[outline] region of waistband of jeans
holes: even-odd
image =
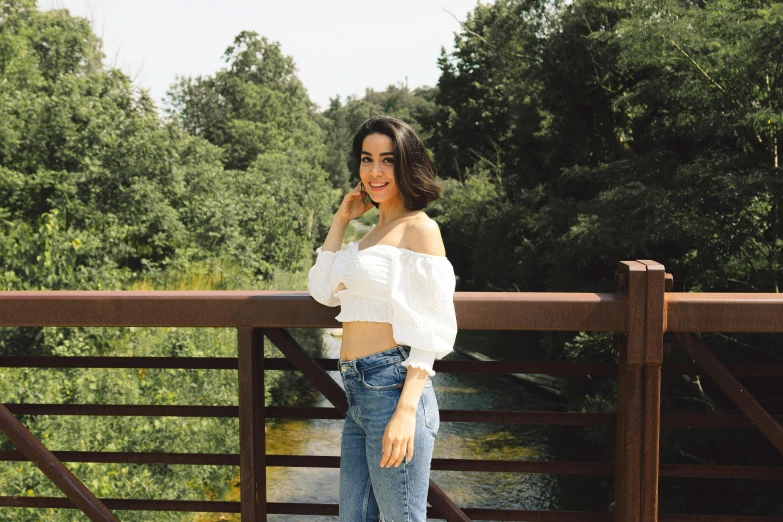
[[[407,358],[410,351],[410,346],[400,344],[386,350],[348,361],[338,360],[338,368],[341,373],[346,374],[356,373],[397,360],[403,360]]]

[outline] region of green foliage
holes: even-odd
[[[349,138],[368,116],[389,115],[407,120],[426,140],[445,185],[444,196],[426,209],[439,223],[463,291],[614,291],[612,276],[619,259],[656,259],[674,274],[675,290],[778,292],[782,249],[780,160],[783,114],[783,4],[777,1],[603,0],[503,0],[477,5],[455,37],[455,49],[438,57],[441,74],[437,87],[392,86],[357,97],[333,98],[328,109],[319,115],[279,43],[242,31],[224,53],[225,67],[208,77],[180,78],[171,89],[164,119],[146,92],[136,88],[122,72],[104,67],[101,44],[87,23],[63,10],[39,12],[33,0],[0,0],[0,289],[303,289],[314,248],[325,234],[341,195],[355,185]],[[0,380],[4,401],[69,403],[236,404],[236,376],[230,371],[41,370],[6,369]],[[235,420],[30,418],[24,421],[54,449],[235,452],[237,429]],[[236,343],[231,330],[29,328],[0,330],[1,354],[232,356]],[[73,470],[101,495],[147,498],[224,498],[237,470],[215,467],[74,465]],[[747,453],[749,463],[764,462],[771,454],[744,436],[700,435],[692,445],[683,445],[668,431],[662,437],[663,454],[673,462],[702,462]],[[615,355],[614,335],[543,333],[538,350],[555,359],[610,361]],[[691,378],[664,381],[664,410],[698,411],[730,408]],[[768,338],[715,336],[707,340],[719,355],[745,361],[781,360],[781,348]],[[54,493],[47,481],[29,465],[8,463],[0,474],[3,494],[40,495]],[[276,405],[304,399],[313,391],[291,372],[268,372],[266,398]],[[612,412],[616,390],[612,380],[594,378],[592,391],[577,396],[571,406],[580,411]],[[751,500],[745,514],[774,514],[767,500],[777,495],[737,486]],[[10,519],[71,520],[74,512],[9,510]],[[321,350],[320,330],[293,332],[312,354]],[[610,455],[613,443],[598,429],[585,433],[595,447]],[[688,509],[689,499],[670,489],[668,511]],[[156,520],[181,520],[182,514],[156,514]],[[369,213],[359,221],[372,225],[378,213]],[[128,520],[149,520],[149,514],[135,513]],[[265,345],[266,356],[280,355]]]
[[[441,70],[437,93],[434,99],[438,106],[432,122],[432,143],[438,168],[442,176],[459,178],[462,171],[474,167],[485,158],[495,159],[501,153],[507,168],[504,172],[512,178],[525,178],[518,183],[530,185],[529,181],[537,179],[541,143],[538,135],[547,117],[540,101],[542,93],[541,69],[545,28],[549,10],[548,2],[536,0],[499,0],[491,4],[479,5],[469,14],[461,32],[454,39],[455,50],[449,54],[442,48],[438,63]]]
[[[224,166],[229,169],[246,170],[260,154],[283,154],[295,148],[306,155],[308,165],[319,166],[323,164],[325,153],[322,131],[314,112],[314,106],[307,96],[305,89],[295,74],[296,69],[292,58],[283,55],[279,43],[269,41],[253,32],[244,31],[235,38],[233,45],[228,47],[223,56],[229,66],[210,77],[183,78],[169,91],[170,113],[189,134],[201,137],[224,149]]]
[[[511,279],[517,287],[541,290],[605,290],[612,287],[610,279],[618,259],[657,259],[672,272],[678,289],[777,291],[781,247],[779,205],[780,193],[778,148],[781,131],[781,71],[771,54],[780,44],[781,4],[713,2],[698,5],[676,1],[587,0],[544,7],[532,1],[510,0],[476,8],[455,40],[456,51],[440,56],[441,77],[436,98],[439,114],[432,140],[435,158],[450,158],[452,165],[439,164],[441,173],[464,180],[485,169],[503,189],[495,207],[507,209],[504,218],[497,221],[510,246],[529,245],[503,266],[524,265]],[[472,265],[497,256],[495,244],[473,235]],[[517,21],[514,31],[500,31]]]
[[[258,54],[267,44],[244,32],[229,51],[230,70],[219,76],[223,95],[230,92],[247,104],[235,103],[221,129],[228,141],[212,142],[179,126],[186,118],[163,121],[147,93],[136,89],[122,72],[102,66],[101,43],[85,20],[71,16],[65,9],[39,13],[33,1],[0,0],[0,290],[85,289],[304,289],[315,243],[331,217],[330,207],[337,196],[319,165],[323,160],[322,136],[310,103],[293,72],[293,62],[270,46],[262,58]],[[0,371],[0,389],[5,403],[237,405],[236,370],[108,370],[76,369],[50,370],[9,368]],[[238,453],[237,419],[51,416],[32,416],[21,419],[51,450]],[[236,357],[236,334],[232,329],[62,328],[0,328],[0,355]],[[100,497],[223,500],[239,470],[229,466],[110,465],[73,463],[68,467]],[[1,495],[61,496],[45,476],[28,463],[4,463],[0,472]],[[266,372],[265,393],[269,404],[294,404],[312,397],[312,387],[295,372]],[[10,510],[4,510],[3,520],[83,520],[83,516],[72,510]],[[312,355],[321,355],[320,329],[291,332]],[[122,513],[122,520],[181,520],[193,517],[179,513]],[[281,356],[267,341],[265,356]],[[260,103],[271,95],[274,104]]]
[[[783,3],[754,1],[585,0],[545,6],[526,0],[509,0],[476,7],[455,39],[456,51],[441,54],[437,120],[431,143],[442,173],[461,181],[451,185],[442,203],[448,250],[465,290],[614,291],[612,275],[619,260],[655,259],[674,275],[675,290],[778,292],[781,272],[780,157],[783,72],[778,59],[783,41]],[[662,436],[663,453],[671,462],[732,462],[741,454],[749,464],[777,457],[747,435],[698,434],[686,448],[673,432]],[[603,334],[583,333],[564,343],[561,335],[541,336],[552,357],[576,360],[612,360],[613,342]],[[743,337],[714,336],[707,341],[718,354],[738,360],[779,361],[783,352],[774,340],[759,335]],[[703,411],[707,408],[729,410],[733,406],[683,378],[664,381],[664,411]],[[592,393],[575,398],[572,408],[584,411],[612,411],[614,384],[597,378]],[[772,499],[779,498],[779,487],[770,486],[742,507],[742,514],[780,514]],[[665,490],[668,512],[705,511],[673,486]],[[729,498],[751,497],[752,487],[732,482]],[[612,444],[597,430],[587,434],[611,457]],[[774,412],[775,387],[756,384],[758,397],[768,397]],[[714,513],[732,512],[729,505],[714,505]]]

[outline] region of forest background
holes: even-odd
[[[783,132],[783,2],[755,0],[498,0],[469,12],[451,50],[436,58],[442,75],[434,88],[397,85],[342,100],[335,96],[326,112],[318,112],[279,44],[252,32],[240,32],[225,50],[225,67],[209,76],[180,78],[170,89],[165,111],[120,71],[105,65],[102,44],[87,20],[71,16],[66,10],[38,11],[34,0],[0,0],[0,290],[305,289],[307,272],[343,195],[358,179],[349,152],[350,135],[367,117],[384,114],[408,120],[425,140],[447,190],[425,211],[439,223],[462,291],[614,292],[613,274],[618,260],[655,259],[674,275],[674,291],[779,292],[782,183],[778,149]],[[4,369],[0,371],[0,396],[5,403],[236,404],[236,372],[184,370],[78,370]],[[21,419],[52,450],[238,452],[238,426],[235,419],[28,417]],[[235,337],[231,330],[112,328],[0,329],[1,355],[235,356]],[[68,465],[99,497],[223,499],[237,473],[232,467],[72,464]],[[715,432],[696,433],[685,446],[664,430],[661,451],[668,461],[758,464],[781,458],[749,432]],[[533,353],[554,360],[614,361],[613,335],[541,333]],[[733,407],[704,380],[687,376],[664,381],[664,411],[729,411]],[[726,361],[781,362],[783,351],[772,336],[710,336],[706,342]],[[5,495],[59,495],[40,472],[26,463],[1,463],[0,492]],[[266,393],[270,405],[307,401],[313,391],[292,372],[269,372]],[[783,514],[774,499],[783,497],[780,484],[734,483],[747,500],[747,513]],[[569,408],[580,411],[613,411],[614,381],[597,379],[591,391],[572,394]],[[2,520],[76,520],[74,511],[5,510]],[[293,330],[294,336],[313,354],[321,353],[321,331]],[[758,383],[755,392],[774,413],[783,407],[772,384]],[[687,509],[689,498],[662,483],[668,499],[661,509]],[[613,441],[585,430],[585,438],[600,452],[611,455]],[[162,513],[155,520],[188,520],[192,515]],[[122,520],[145,520],[146,514],[125,512]],[[505,357],[527,358],[515,347]]]

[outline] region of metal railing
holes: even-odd
[[[339,467],[339,457],[266,454],[264,423],[269,418],[343,419],[347,406],[343,389],[325,372],[338,366],[335,359],[313,359],[284,328],[338,327],[333,309],[319,305],[306,292],[160,292],[41,292],[0,292],[0,327],[60,326],[237,328],[237,358],[105,357],[0,357],[0,367],[77,368],[154,368],[237,369],[238,375],[238,406],[186,406],[11,404],[0,406],[0,428],[19,450],[0,452],[0,460],[31,460],[66,494],[66,498],[0,497],[0,507],[79,508],[92,520],[116,521],[109,509],[240,513],[243,521],[265,520],[268,513],[338,515],[337,504],[267,503],[266,466]],[[771,417],[737,382],[735,376],[783,376],[783,366],[749,364],[721,365],[691,332],[783,332],[783,297],[777,294],[666,293],[673,281],[660,264],[650,261],[629,261],[618,264],[616,294],[456,292],[455,301],[459,330],[605,331],[622,333],[617,364],[505,361],[436,361],[437,372],[617,376],[617,414],[523,411],[441,410],[441,422],[494,422],[528,424],[616,425],[617,462],[554,462],[433,458],[432,470],[538,473],[616,476],[615,513],[461,508],[430,480],[428,516],[451,521],[477,519],[545,521],[713,521],[741,520],[732,516],[658,515],[658,476],[728,478],[783,479],[783,467],[659,465],[660,426],[756,426],[783,453],[783,419]],[[240,454],[216,454],[49,451],[13,416],[25,414],[224,417],[240,418]],[[241,502],[122,499],[96,499],[61,462],[110,462],[240,466]],[[661,372],[709,375],[737,404],[744,415],[660,414]],[[328,408],[264,406],[264,370],[300,370],[334,407]],[[672,332],[698,364],[664,364],[663,332]],[[265,336],[285,355],[285,359],[264,358],[263,346]],[[741,517],[742,521],[769,522],[783,520],[779,517]]]

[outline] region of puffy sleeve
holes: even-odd
[[[436,375],[432,368],[435,358],[439,359],[452,351],[457,332],[457,326],[454,302],[456,279],[453,267],[446,257],[422,254],[402,249],[401,254],[397,256],[393,265],[391,291],[392,327],[395,343],[411,346],[410,356],[401,364],[426,370],[429,376]]]
[[[308,291],[315,300],[324,305],[334,307],[340,304],[339,298],[335,296],[330,286],[329,279],[330,274],[334,261],[338,254],[337,252],[323,251],[321,247],[316,248],[317,258],[315,263],[310,270],[308,274]]]

